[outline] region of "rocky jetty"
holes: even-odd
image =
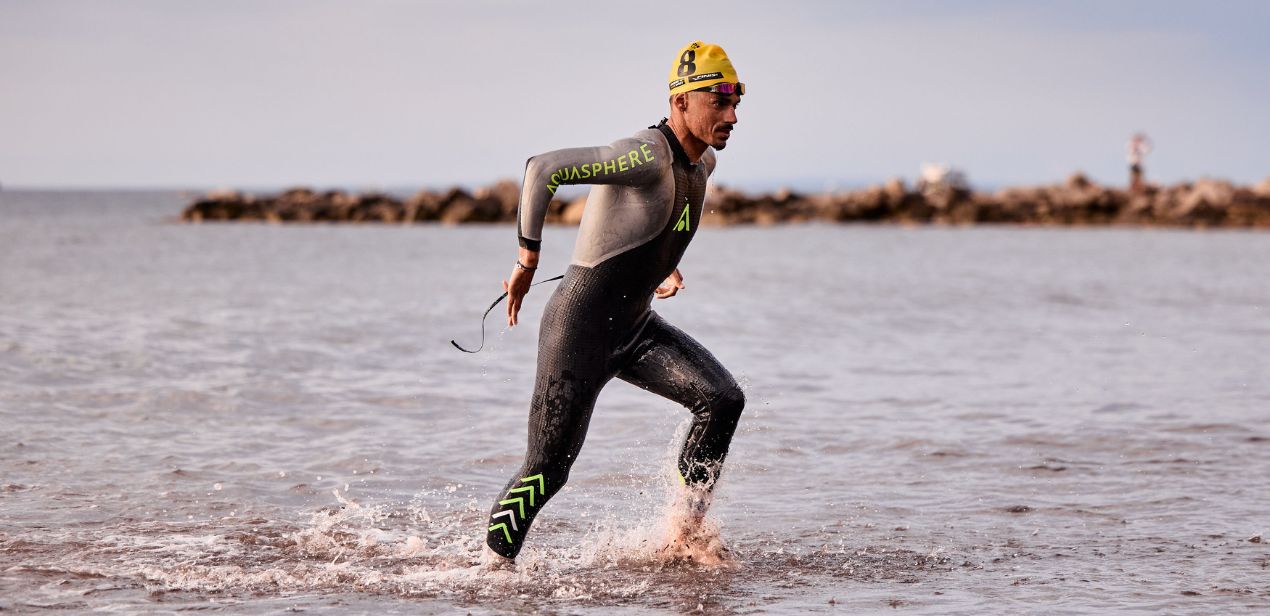
[[[909,188],[900,178],[857,191],[807,195],[785,190],[770,194],[753,195],[717,187],[707,197],[705,222],[712,224],[770,224],[812,221],[851,222],[883,222],[909,224],[1142,225],[1193,227],[1270,228],[1270,177],[1253,186],[1239,186],[1225,181],[1208,179],[1168,186],[1147,185],[1136,191],[1100,186],[1077,172],[1061,184],[1005,188],[992,193],[977,192],[963,186],[923,183]],[[319,192],[299,187],[275,195],[255,196],[232,192],[211,192],[188,206],[181,217],[187,221],[348,222],[391,223],[441,222],[447,224],[509,222],[515,221],[520,185],[507,180],[470,193],[457,187],[444,192],[422,191],[404,200],[380,193],[355,194],[338,191]],[[546,222],[560,224],[578,224],[585,205],[584,197],[570,202],[552,201]]]

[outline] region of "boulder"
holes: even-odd
[[[1092,187],[1092,183],[1083,172],[1078,171],[1069,175],[1064,185],[1069,189],[1083,191]]]
[[[421,191],[411,196],[403,205],[403,222],[410,223],[434,221],[439,220],[442,212],[442,197],[430,191]]]
[[[519,204],[520,194],[520,184],[509,180],[501,180],[493,185],[479,189],[475,195],[475,199],[493,199],[498,205],[498,221],[510,222],[515,220]]]
[[[479,216],[477,210],[477,202],[468,192],[456,187],[449,190],[441,199],[441,208],[440,221],[446,224],[455,224],[471,222],[475,222]]]
[[[1172,220],[1182,224],[1204,226],[1219,225],[1225,217],[1227,209],[1233,201],[1234,187],[1229,182],[1206,179],[1201,179],[1195,183],[1189,192],[1185,194],[1169,213]]]

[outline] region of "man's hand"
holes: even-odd
[[[671,274],[655,291],[656,298],[660,299],[664,299],[675,296],[680,289],[684,289],[683,278],[677,267]]]
[[[533,269],[525,269],[517,265],[513,266],[513,270],[508,280],[503,280],[503,287],[508,295],[508,326],[513,328],[518,322],[518,314],[524,297],[527,293],[532,283],[534,272],[538,265],[539,253],[530,251],[524,248],[520,248],[518,256],[518,263]]]

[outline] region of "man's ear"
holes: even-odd
[[[672,96],[672,105],[681,112],[686,111],[688,106],[688,92],[681,92]]]

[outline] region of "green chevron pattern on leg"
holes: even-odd
[[[530,507],[536,507],[538,499],[545,497],[545,481],[543,475],[539,473],[529,477],[521,478],[520,482],[525,485],[509,489],[503,500],[498,501],[498,505],[505,507],[515,506],[514,510],[508,507],[491,516],[491,522],[503,517],[507,520],[489,525],[488,532],[501,531],[508,544],[514,544],[513,531],[519,534],[520,530],[516,522],[518,517],[522,521],[526,519],[525,500],[527,496]]]
[[[502,530],[508,544],[514,544],[510,531],[506,523],[498,523],[500,524],[493,525],[489,527],[488,531]]]
[[[530,484],[510,489],[506,495],[506,499],[498,501],[498,505],[507,505],[516,504],[520,519],[525,519],[524,496],[515,496],[515,494],[521,492],[528,492],[529,503],[531,507],[536,506],[535,487],[539,496],[545,496],[545,482],[541,473],[528,477],[522,478],[520,483]],[[536,487],[533,482],[537,482]]]
[[[522,486],[520,487],[509,490],[507,496],[510,498],[514,494],[520,492],[528,492],[529,504],[531,506],[536,506],[535,497],[535,491],[534,486]]]
[[[532,476],[521,479],[521,483],[529,483],[536,480],[539,495],[545,495],[545,484],[544,479],[541,473]]]
[[[520,497],[516,497],[498,501],[498,505],[505,505],[516,504],[518,509],[519,516],[522,521],[525,517],[524,500]]]

